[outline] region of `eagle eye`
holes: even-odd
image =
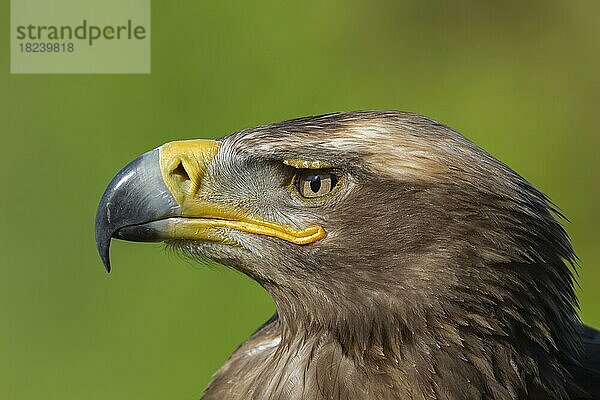
[[[331,172],[314,170],[303,170],[297,176],[296,183],[297,189],[301,196],[307,198],[316,198],[324,196],[330,193],[336,186],[338,182],[338,177]]]

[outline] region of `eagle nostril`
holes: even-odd
[[[172,170],[171,175],[177,177],[178,177],[181,182],[189,181],[190,179],[189,175],[185,168],[183,164],[183,162],[179,161],[178,165]]]
[[[192,189],[192,181],[188,172],[182,160],[180,160],[175,164],[176,166],[171,171],[170,175],[170,179],[178,189],[176,190],[182,193],[189,194]]]

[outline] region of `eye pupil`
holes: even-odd
[[[310,186],[311,190],[315,193],[318,193],[321,187],[321,180],[320,176],[316,175],[318,176],[313,176],[311,180],[310,181]]]

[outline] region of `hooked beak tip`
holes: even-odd
[[[111,269],[110,256],[110,245],[112,234],[102,230],[102,224],[96,223],[96,244],[99,255],[102,262],[107,272],[110,273]]]
[[[111,268],[109,251],[109,247],[107,245],[106,250],[106,251],[100,255],[102,262],[103,263],[107,273],[109,273],[111,272]]]
[[[110,256],[110,244],[113,237],[126,240],[145,241],[146,237],[129,236],[119,235],[119,231],[125,227],[143,224],[173,215],[177,212],[179,206],[164,182],[161,174],[159,149],[154,149],[137,158],[124,167],[109,183],[102,196],[97,209],[95,224],[95,236],[97,249],[102,262],[108,273],[111,269]]]

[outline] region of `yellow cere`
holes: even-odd
[[[162,177],[166,185],[177,201],[181,206],[186,197],[197,193],[204,174],[205,168],[216,155],[218,151],[219,143],[213,140],[202,140],[192,140],[176,141],[168,143],[160,147],[160,166]]]

